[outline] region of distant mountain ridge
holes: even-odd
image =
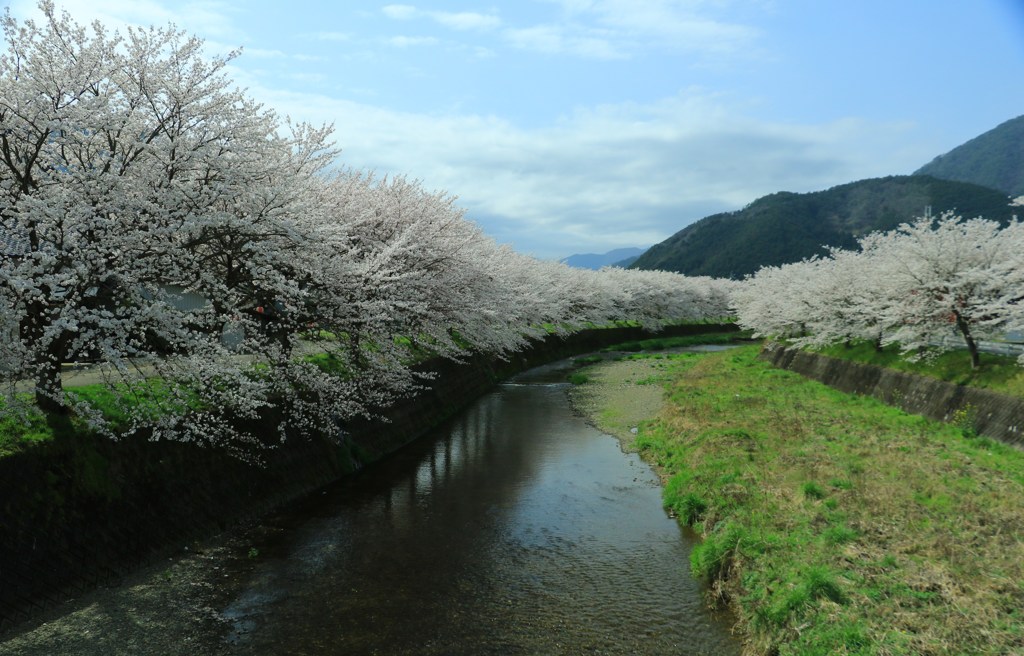
[[[605,266],[627,266],[646,251],[642,248],[620,248],[601,254],[574,254],[559,261],[573,267],[597,270]]]
[[[996,189],[1014,197],[1024,195],[1024,115],[1003,123],[938,157],[919,169],[915,173],[943,179],[974,183]]]
[[[827,190],[808,193],[779,192],[760,198],[741,210],[708,216],[684,228],[668,239],[653,246],[632,264],[630,268],[670,270],[689,275],[741,278],[764,266],[785,264],[825,253],[823,245],[846,248],[854,247],[859,237],[875,230],[890,230],[923,214],[929,207],[935,215],[950,209],[966,217],[980,216],[1007,222],[1012,214],[1006,193],[976,184],[939,179],[931,176],[915,175],[869,179],[840,185]]]

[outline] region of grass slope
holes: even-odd
[[[850,396],[756,360],[756,345],[716,354],[672,356],[668,403],[658,419],[642,426],[636,445],[666,476],[665,504],[704,535],[703,541],[692,553],[693,572],[708,583],[714,596],[735,606],[751,654],[987,654],[1024,652],[1024,452],[983,438],[968,439],[962,429],[902,413],[869,398]]]
[[[818,350],[818,352],[831,357],[880,366],[925,376],[961,385],[976,387],[1011,396],[1024,397],[1024,368],[1018,365],[1014,357],[985,353],[980,353],[981,367],[972,370],[969,357],[964,349],[939,354],[931,358],[915,361],[908,360],[900,353],[898,345],[890,345],[878,351],[871,343],[862,342],[848,345],[836,345]]]

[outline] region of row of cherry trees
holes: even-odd
[[[260,416],[271,402],[285,406],[283,430],[324,428],[385,403],[416,386],[408,358],[416,347],[453,358],[475,351],[503,354],[519,349],[552,326],[561,332],[627,318],[655,326],[664,321],[725,316],[730,283],[658,272],[578,270],[524,256],[493,242],[463,215],[454,198],[401,177],[380,178],[331,168],[338,157],[327,128],[291,124],[234,89],[224,71],[233,56],[209,59],[201,53],[202,43],[172,28],[129,29],[109,34],[101,25],[82,26],[44,0],[42,22],[17,22],[6,12],[2,25],[7,48],[0,56],[0,328],[0,374],[6,382],[9,408],[28,387],[37,406],[52,412],[95,412],[61,389],[61,363],[83,359],[98,360],[109,384],[133,402],[134,420],[162,435],[213,441],[245,439],[237,427]],[[312,350],[329,359],[331,373],[309,361]]]
[[[833,249],[828,256],[760,270],[735,292],[734,301],[739,323],[759,335],[792,338],[795,344],[819,346],[859,339],[875,341],[879,345],[896,344],[911,358],[965,345],[975,368],[979,363],[977,340],[1004,337],[1008,332],[1024,330],[1024,225],[1015,218],[1007,226],[981,218],[965,220],[949,211],[938,217],[923,217],[889,232],[871,234],[860,240],[858,251]],[[1024,199],[1017,199],[1012,204],[1023,205]]]

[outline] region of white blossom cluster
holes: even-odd
[[[530,258],[496,244],[467,219],[449,194],[427,192],[415,181],[330,170],[339,153],[330,142],[331,128],[290,124],[232,87],[224,72],[232,56],[211,60],[200,54],[202,42],[171,27],[107,32],[100,24],[84,27],[45,0],[43,23],[2,18],[6,49],[0,55],[0,309],[0,375],[6,384],[8,408],[28,386],[38,407],[54,412],[91,412],[62,390],[61,364],[81,360],[99,363],[109,385],[131,403],[135,426],[151,429],[154,436],[243,445],[256,439],[260,422],[277,414],[282,433],[325,428],[389,402],[417,386],[409,361],[416,348],[456,359],[472,351],[501,354],[519,349],[551,327],[563,332],[625,318],[653,326],[668,321],[726,316],[732,283],[666,273],[607,269],[596,273]],[[332,372],[310,362],[310,352],[332,359]]]
[[[1024,329],[1024,225],[1015,217],[1006,225],[980,218],[966,220],[949,211],[938,217],[925,216],[890,232],[869,234],[860,240],[858,251],[832,249],[829,256],[776,267],[766,267],[746,279],[733,295],[738,322],[758,335],[791,338],[796,345],[822,346],[857,339],[874,341],[880,346],[896,344],[912,359],[959,346],[967,348],[975,368],[978,364],[977,340],[998,338]]]

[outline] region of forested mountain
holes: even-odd
[[[969,182],[993,188],[1012,196],[1024,195],[1024,115],[1010,120],[938,157],[915,172],[943,179]]]
[[[1006,222],[1012,214],[1006,193],[978,185],[915,175],[869,179],[837,186],[824,191],[805,193],[779,192],[760,198],[741,210],[709,216],[685,228],[663,242],[653,246],[633,264],[632,268],[669,270],[686,274],[739,278],[757,271],[761,266],[789,263],[826,252],[822,245],[852,248],[859,237],[876,230],[888,230],[924,214],[928,207],[936,215],[951,209],[966,217],[981,216]]]
[[[572,267],[596,270],[606,266],[627,266],[646,250],[642,248],[620,248],[601,254],[575,254],[561,260],[562,263]]]

